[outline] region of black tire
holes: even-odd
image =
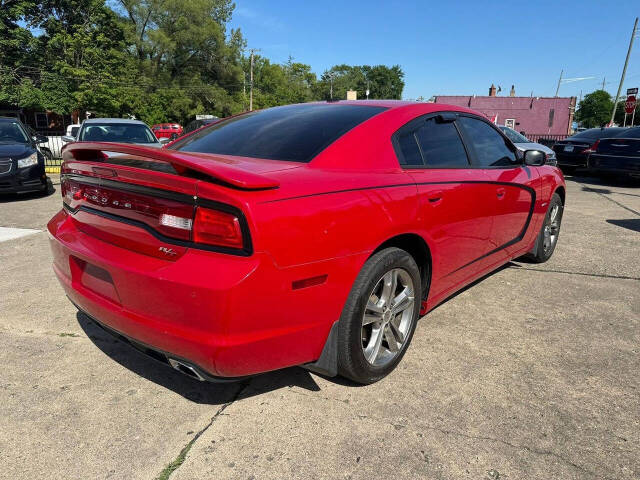
[[[554,193],[551,200],[535,245],[534,250],[525,256],[526,259],[535,263],[543,263],[550,259],[555,249],[559,237],[563,211],[563,205],[560,196],[556,193]],[[558,207],[557,216],[557,227],[554,227],[555,231],[555,238],[551,243],[551,245],[545,245],[545,231],[548,227],[551,228],[551,216],[555,207]]]
[[[378,381],[390,373],[402,359],[411,341],[419,315],[422,289],[420,272],[413,257],[405,251],[398,248],[387,248],[375,254],[367,260],[355,281],[344,308],[338,324],[338,370],[341,375],[358,383],[369,384]],[[392,354],[389,341],[385,335],[381,334],[382,349],[386,343],[391,358],[382,365],[375,365],[366,360],[363,343],[363,333],[367,327],[363,327],[363,320],[367,304],[385,275],[395,272],[406,279],[410,278],[413,285],[413,306],[406,308],[406,316],[402,318],[403,313],[396,317],[392,315],[388,316],[380,331],[385,332],[385,325],[389,325],[392,321],[407,322],[406,331],[402,336],[402,344]],[[395,289],[392,294],[395,299]],[[398,331],[397,326],[394,331]]]
[[[42,192],[42,196],[47,196],[51,195],[55,192],[55,188],[50,178],[47,177],[45,186]]]

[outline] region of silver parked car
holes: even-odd
[[[551,165],[555,165],[557,161],[555,153],[552,149],[544,145],[538,143],[532,142],[523,135],[508,127],[499,125],[498,126],[501,130],[514,144],[520,151],[531,150],[539,150],[544,152],[547,156],[547,164]]]
[[[76,137],[70,136],[62,137],[65,142],[85,141],[98,142],[106,142],[125,143],[141,145],[152,147],[161,148],[163,144],[154,134],[148,126],[143,122],[138,120],[109,118],[94,118],[85,120],[79,130]]]

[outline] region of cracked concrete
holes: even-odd
[[[602,182],[585,177],[568,180],[568,199],[558,248],[552,261],[542,265],[514,262],[441,305],[421,320],[409,351],[396,371],[388,379],[364,388],[339,379],[327,379],[296,368],[255,377],[240,384],[210,385],[196,382],[150,360],[101,331],[67,302],[51,271],[46,232],[0,243],[0,360],[4,365],[0,380],[0,478],[24,479],[39,478],[207,479],[366,478],[500,479],[535,478],[590,479],[637,479],[640,475],[640,262],[640,191],[637,185]],[[60,206],[60,197],[0,198],[0,227],[44,229],[47,220]]]

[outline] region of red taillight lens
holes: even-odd
[[[239,219],[236,215],[229,213],[201,207],[197,207],[193,229],[193,241],[199,243],[232,248],[243,248],[243,237]]]
[[[599,144],[599,140],[596,140],[594,144],[587,148],[588,149],[583,150],[583,153],[591,153],[595,152]]]
[[[236,249],[251,248],[245,244],[239,214],[235,214],[186,203],[179,201],[121,189],[115,186],[94,185],[63,177],[60,185],[64,203],[71,209],[85,208],[114,215],[142,223],[164,236],[173,239],[200,244]]]

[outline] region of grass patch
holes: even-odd
[[[168,480],[170,476],[177,468],[181,466],[185,459],[187,454],[199,436],[200,435],[196,435],[180,452],[178,456],[164,468],[160,474],[156,478],[156,480]]]

